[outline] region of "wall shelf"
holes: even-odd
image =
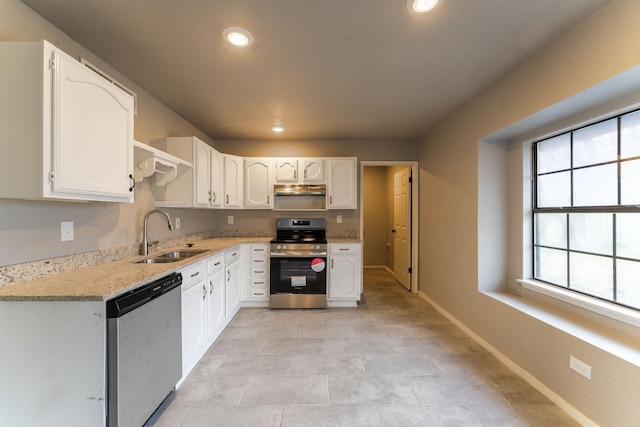
[[[163,186],[172,181],[179,175],[192,168],[193,164],[156,148],[145,144],[138,141],[134,141],[134,157],[135,161],[134,176],[135,181],[138,182],[156,173],[156,186]]]

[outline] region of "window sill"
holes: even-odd
[[[640,368],[640,348],[639,341],[635,333],[628,334],[623,332],[614,330],[589,319],[553,305],[529,298],[517,295],[511,292],[481,292],[487,296],[508,306],[522,313],[540,321],[569,335],[592,345],[597,348],[636,366]],[[533,282],[537,289],[531,289],[535,292],[539,292],[538,283]],[[529,286],[532,281],[527,281]]]
[[[640,327],[640,312],[584,295],[579,294],[556,286],[550,285],[531,279],[521,279],[517,281],[525,288],[578,307],[635,327]]]

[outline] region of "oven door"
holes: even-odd
[[[287,256],[277,257],[272,256],[270,260],[270,294],[326,294],[326,256],[290,257]]]

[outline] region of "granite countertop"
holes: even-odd
[[[145,264],[136,262],[148,257],[180,249],[187,249],[183,246],[165,249],[145,256],[130,257],[89,267],[82,268],[34,280],[27,281],[0,288],[0,301],[105,301],[137,287],[162,277],[186,266],[197,262],[230,248],[243,243],[268,243],[271,238],[261,237],[234,237],[230,238],[216,238],[197,241],[191,249],[203,249],[208,251],[180,261],[171,263],[159,263]]]

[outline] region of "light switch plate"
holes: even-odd
[[[61,223],[61,241],[70,241],[74,240],[74,225],[73,221],[64,221],[62,222]]]
[[[234,217],[230,215],[229,217],[228,215],[228,224],[234,224]]]
[[[337,215],[337,223],[342,223],[342,215]]]
[[[181,225],[181,223],[180,218],[175,218],[175,230],[180,229]]]

